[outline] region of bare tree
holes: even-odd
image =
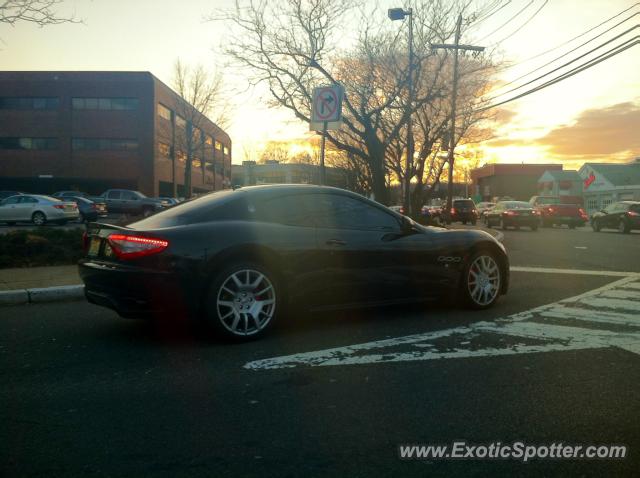
[[[289,145],[285,142],[272,140],[272,141],[267,142],[261,153],[259,162],[264,163],[268,161],[277,161],[281,163],[285,163],[289,161],[290,157],[289,152]]]
[[[300,120],[309,122],[312,90],[316,85],[341,83],[347,91],[343,107],[343,127],[340,131],[327,133],[327,140],[357,164],[364,163],[366,167],[358,169],[369,174],[368,182],[377,201],[387,202],[387,186],[392,179],[388,172],[387,158],[399,152],[397,145],[408,121],[414,121],[419,110],[448,94],[448,86],[437,79],[447,62],[445,57],[436,56],[430,49],[430,42],[445,42],[454,31],[455,14],[466,6],[461,3],[440,0],[412,2],[416,28],[414,39],[415,62],[412,66],[415,84],[425,85],[414,92],[412,104],[407,107],[407,81],[409,69],[404,31],[387,19],[386,13],[375,7],[363,6],[351,0],[283,0],[277,3],[264,0],[250,0],[245,3],[236,0],[235,10],[210,19],[225,21],[233,27],[226,52],[247,72],[252,84],[265,84],[269,91],[272,105],[287,108]],[[343,22],[360,18],[357,37],[349,48],[340,48],[345,31],[353,30],[353,26],[346,28]],[[413,169],[404,173],[400,167],[394,176],[415,175]],[[428,61],[435,68],[426,68]]]
[[[206,166],[205,156],[209,148],[213,149],[212,153],[215,154],[215,144],[208,145],[203,128],[208,117],[219,127],[225,126],[228,122],[230,106],[224,88],[223,78],[219,71],[211,73],[200,64],[193,67],[185,65],[178,58],[174,65],[172,86],[178,94],[184,101],[176,104],[176,112],[177,117],[175,130],[174,147],[185,162],[184,184],[185,190],[185,197],[191,197],[192,191],[191,183],[194,160],[202,170],[204,176]],[[213,168],[214,179],[216,172],[214,163]],[[174,195],[176,186],[174,173]]]
[[[52,25],[66,23],[76,23],[79,21],[72,17],[61,16],[57,13],[56,8],[59,4],[63,3],[62,0],[5,0],[0,3],[0,22],[11,25],[21,22],[26,22],[35,24],[41,27],[48,25]]]

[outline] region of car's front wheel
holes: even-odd
[[[32,221],[34,225],[41,226],[45,224],[46,222],[46,218],[45,214],[39,211],[37,211],[33,213],[32,217]]]
[[[227,268],[213,280],[208,292],[206,303],[206,322],[215,333],[221,337],[235,341],[245,341],[255,339],[262,335],[272,326],[276,312],[276,307],[279,297],[279,287],[275,275],[264,267],[254,263],[240,263]]]
[[[502,273],[498,261],[493,253],[486,251],[481,251],[476,253],[471,257],[463,271],[462,284],[462,292],[463,298],[469,307],[476,309],[485,309],[491,307],[495,302],[498,299],[502,285]]]

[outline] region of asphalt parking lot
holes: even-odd
[[[470,312],[457,307],[430,304],[307,314],[288,318],[263,340],[243,345],[227,345],[200,338],[180,321],[154,323],[127,321],[106,310],[81,302],[3,308],[0,312],[0,370],[4,385],[0,391],[0,471],[3,476],[67,475],[128,476],[427,476],[569,476],[632,476],[640,466],[640,437],[636,420],[640,413],[640,272],[640,237],[586,230],[553,229],[506,231],[504,239],[513,268],[511,291],[490,311]],[[461,439],[474,443],[523,441],[528,443],[625,444],[629,454],[624,460],[535,460],[526,464],[512,460],[399,460],[399,444],[445,444]]]

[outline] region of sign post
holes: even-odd
[[[342,101],[344,94],[343,86],[337,85],[314,88],[312,99],[311,118],[310,129],[317,131],[321,129],[322,135],[320,157],[320,185],[324,185],[326,181],[324,159],[325,161],[325,154],[326,136],[328,130],[335,130],[340,128],[341,120]],[[317,127],[321,125],[321,128]]]

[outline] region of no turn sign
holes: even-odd
[[[341,120],[341,113],[343,93],[343,88],[337,85],[315,88],[313,92],[312,111],[312,123],[336,122]]]

